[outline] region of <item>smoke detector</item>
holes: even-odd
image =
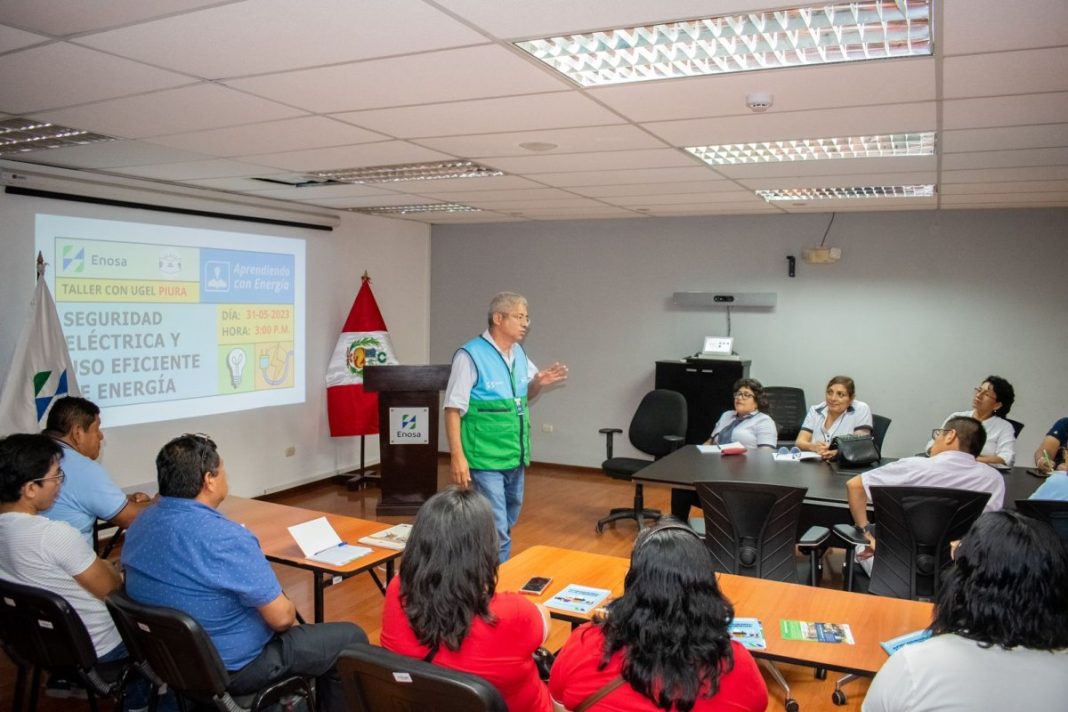
[[[758,113],[762,113],[768,110],[773,105],[774,97],[770,93],[764,92],[754,92],[746,95],[746,105],[752,111]]]

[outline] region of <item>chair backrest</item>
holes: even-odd
[[[795,440],[799,432],[807,411],[807,403],[803,389],[792,387],[766,386],[764,391],[769,403],[768,414],[774,421],[778,430],[778,439],[783,440]]]
[[[932,487],[902,487],[872,486],[871,493],[874,513],[876,548],[869,591],[875,594],[909,599],[934,598],[939,590],[943,571],[951,564],[950,542],[960,539],[982,513],[990,496],[988,492]]]
[[[671,452],[674,446],[664,438],[670,435],[685,437],[687,426],[687,408],[685,397],[677,391],[658,389],[646,393],[639,405],[629,426],[628,436],[633,446],[645,453],[658,458]]]
[[[1068,547],[1068,500],[1050,500],[1020,499],[1015,502],[1016,510],[1026,516],[1043,521],[1051,525],[1063,543]]]
[[[695,481],[695,488],[704,513],[705,525],[705,543],[711,553],[716,571],[794,583],[799,582],[795,557],[798,525],[803,501],[807,489],[767,484],[720,481]]]
[[[428,662],[399,655],[380,647],[364,644],[356,644],[344,649],[338,661],[338,670],[341,677],[348,709],[354,712],[401,712],[409,710],[433,710],[437,712],[506,712],[507,708],[499,691],[490,683],[478,676],[445,668]]]
[[[1025,425],[1021,422],[1006,418],[1007,422],[1011,425],[1014,431],[1014,437],[1019,438],[1021,432]]]
[[[881,456],[885,436],[892,421],[890,418],[873,413],[872,418],[873,426],[872,437]]]
[[[44,669],[71,668],[86,672],[96,665],[97,657],[92,641],[80,617],[64,598],[47,590],[0,580],[0,637],[6,646],[25,662]]]
[[[107,598],[106,603],[131,656],[135,661],[147,663],[156,676],[182,696],[206,704],[212,704],[227,697],[226,689],[229,683],[229,675],[212,641],[200,624],[187,614],[175,609],[151,606],[137,603],[121,592],[114,592]]]

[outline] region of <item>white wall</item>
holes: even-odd
[[[360,275],[367,269],[373,280],[373,288],[401,363],[427,363],[428,351],[429,227],[418,223],[342,213],[340,227],[324,232],[208,220],[200,218],[0,194],[0,244],[4,258],[0,262],[0,373],[5,377],[34,286],[34,216],[36,212],[183,225],[224,225],[222,229],[307,238],[307,398],[306,403],[192,419],[108,429],[106,421],[102,462],[121,486],[155,480],[154,458],[161,444],[174,435],[190,431],[209,433],[216,439],[226,463],[233,494],[254,496],[351,469],[359,462],[358,437],[331,439],[326,416],[324,374],[329,357],[360,284]],[[377,436],[369,436],[367,462],[378,462]],[[295,445],[297,455],[286,459],[284,450]]]
[[[736,350],[752,362],[751,375],[766,384],[803,386],[811,403],[821,400],[826,379],[841,372],[856,378],[859,398],[893,420],[885,446],[888,456],[916,453],[948,412],[970,408],[971,388],[991,372],[1007,378],[1016,387],[1017,403],[1009,416],[1026,424],[1018,451],[1025,463],[1054,419],[1068,414],[1067,309],[1068,210],[855,213],[839,214],[827,242],[843,249],[843,259],[835,265],[811,266],[800,262],[801,248],[819,243],[830,215],[709,217],[434,226],[431,242],[431,360],[446,363],[457,345],[484,328],[486,305],[494,292],[508,288],[528,296],[533,322],[526,349],[539,366],[559,359],[570,365],[571,380],[533,404],[533,458],[540,461],[598,467],[604,453],[600,426],[626,427],[640,396],[653,385],[653,362],[699,351],[703,337],[727,332],[724,311],[679,310],[670,303],[674,291],[768,291],[778,293],[778,307],[771,313],[733,313]],[[787,278],[787,254],[798,255],[797,278]],[[551,435],[540,430],[547,422],[556,428]]]

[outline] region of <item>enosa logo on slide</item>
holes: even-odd
[[[64,245],[62,257],[62,268],[64,272],[69,272],[80,273],[84,271],[85,253],[84,247],[79,248],[73,245]]]

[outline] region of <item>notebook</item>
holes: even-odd
[[[335,566],[342,566],[371,552],[371,548],[350,545],[342,541],[325,516],[287,528],[307,559]]]

